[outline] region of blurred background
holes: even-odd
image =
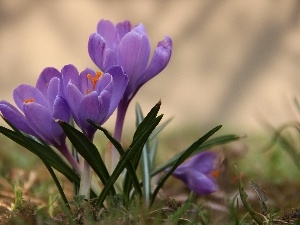
[[[129,19],[133,24],[144,23],[151,41],[153,51],[157,43],[167,34],[173,39],[173,53],[170,63],[162,73],[143,86],[132,103],[127,115],[128,119],[125,125],[125,131],[134,125],[134,102],[139,102],[146,113],[160,98],[162,102],[162,111],[166,118],[175,117],[165,132],[176,132],[182,128],[191,128],[201,130],[206,130],[223,123],[225,131],[248,133],[262,129],[260,119],[266,120],[275,125],[298,118],[298,113],[294,106],[293,99],[298,96],[300,81],[300,0],[247,0],[243,1],[233,0],[197,1],[176,0],[155,1],[151,0],[135,1],[91,1],[1,0],[0,5],[0,99],[12,100],[13,88],[22,83],[35,85],[36,80],[43,68],[50,66],[60,69],[66,64],[75,64],[80,71],[87,67],[98,69],[89,58],[87,47],[89,35],[95,31],[97,23],[102,18],[111,20],[115,23]],[[106,125],[112,132],[114,119],[110,119]]]

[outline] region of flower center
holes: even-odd
[[[24,103],[29,103],[34,102],[34,98],[29,98],[31,99],[26,99],[25,98]]]
[[[99,71],[97,71],[95,76],[90,75],[92,74],[87,74],[87,79],[91,82],[92,86],[92,91],[94,91],[96,87],[97,83],[99,79],[102,75],[103,74]],[[91,92],[91,91],[87,89],[87,91],[86,89],[87,94]]]

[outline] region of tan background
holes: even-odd
[[[292,101],[298,94],[300,78],[299,67],[300,63],[300,0],[261,0],[231,1],[221,0],[217,1],[183,0],[156,1],[152,0],[112,1],[55,0],[51,1],[23,0],[0,0],[0,98],[12,101],[12,92],[15,86],[22,83],[34,84],[43,67],[52,66],[60,69],[64,64],[73,63],[82,71],[85,67],[97,68],[90,59],[87,50],[87,41],[90,34],[96,30],[96,24],[102,18],[111,19],[114,23],[128,19],[134,24],[141,22],[145,25],[153,46],[167,34],[172,37],[174,46],[171,61],[167,68],[157,77],[143,87],[134,100],[140,102],[145,111],[160,99],[163,101],[162,112],[168,117],[175,117],[168,132],[187,125],[197,127],[201,130],[219,124],[225,125],[225,130],[246,132],[261,129],[258,115],[262,115],[275,125],[298,117]],[[131,118],[134,112],[132,103],[128,113]],[[127,123],[125,129],[129,129],[133,122],[132,118]],[[107,126],[112,126],[112,119]]]

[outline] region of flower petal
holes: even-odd
[[[191,158],[190,160],[183,164],[187,167],[196,171],[198,171],[205,174],[209,174],[214,170],[216,169],[217,164],[218,154],[210,151],[206,151],[199,153]]]
[[[52,133],[52,126],[54,123],[53,118],[48,109],[41,105],[34,102],[32,102],[24,104],[24,114],[28,122],[28,124],[34,132],[44,140],[52,144],[57,144],[54,140]]]
[[[82,100],[84,96],[83,95],[74,84],[71,83],[71,80],[67,86],[66,93],[66,99],[68,103],[70,110],[75,121],[78,125],[79,121],[78,114],[80,105]]]
[[[108,20],[102,20],[104,19],[100,20],[97,26],[97,33],[101,35],[106,42],[109,47],[112,48],[113,48],[114,42],[117,36],[117,33],[115,25],[110,21]]]
[[[142,75],[146,68],[149,60],[150,52],[150,42],[148,36],[144,33],[141,34],[134,31],[131,31],[124,36],[120,43],[118,50],[118,62],[120,66],[124,69],[129,78],[129,84],[128,89],[134,90],[139,76]]]
[[[54,101],[53,108],[53,118],[55,119],[59,119],[68,123],[70,120],[70,110],[68,105],[66,101],[63,97],[59,96],[58,95]]]
[[[94,63],[103,71],[105,71],[110,67],[117,64],[117,55],[115,50],[108,47],[106,41],[102,36],[97,33],[95,33],[90,36],[88,44],[88,51],[91,58]]]
[[[117,32],[119,36],[119,39],[122,39],[126,33],[127,35],[128,31],[129,33],[132,27],[130,21],[126,20],[126,21],[121,22],[116,25]]]
[[[140,34],[146,34],[146,30],[143,24],[141,23],[139,23],[139,24],[135,26],[132,30],[133,31],[134,31]]]
[[[0,111],[5,119],[6,119],[10,122],[18,129],[23,132],[36,136],[36,134],[28,125],[24,115],[15,107],[8,102],[3,100],[4,101],[0,101]]]
[[[124,73],[123,69],[119,66],[114,66],[116,67],[112,67],[106,72],[108,73],[112,76],[113,80],[113,89],[111,93],[111,100],[110,107],[108,113],[109,117],[112,114],[117,107],[120,101],[123,97],[125,91],[129,81],[128,78],[128,76]]]
[[[99,105],[98,96],[97,92],[94,91],[89,94],[84,96],[84,97],[81,102],[78,111],[78,126],[82,129],[85,134],[90,134],[91,132],[95,132],[96,129],[90,124],[86,121],[86,119],[90,119],[95,122],[97,123],[98,120],[100,116],[100,110]]]
[[[56,77],[60,79],[61,79],[61,75],[59,71],[55,68],[51,67],[46,67],[41,73],[38,79],[36,85],[36,87],[45,97],[47,93],[48,85],[49,83],[52,78]]]
[[[155,76],[165,68],[169,61],[172,53],[172,41],[170,37],[166,36],[165,39],[159,42],[153,56],[150,64],[147,69],[139,78],[137,84],[138,88],[139,88],[145,83]]]
[[[69,123],[70,119],[70,110],[68,105],[66,101],[63,97],[59,96],[58,95],[54,102],[53,109],[53,120],[56,119],[62,120],[63,121],[67,123]],[[65,138],[66,136],[61,127],[55,122],[50,124],[52,124],[52,133],[54,138],[55,136],[55,141],[61,145],[65,142]]]
[[[195,171],[192,172],[194,173],[191,173],[187,174],[187,186],[193,191],[197,194],[202,195],[209,194],[218,190],[218,188],[215,179],[211,177]]]
[[[110,93],[108,91],[104,90],[104,92],[103,90],[99,96],[98,95],[99,109],[100,109],[99,114],[100,115],[98,119],[99,120],[95,122],[99,124],[100,125],[101,125],[109,118],[110,114],[108,114],[109,108],[110,104],[111,106],[111,101],[112,99]]]
[[[66,97],[66,93],[67,87],[69,83],[70,82],[76,86],[78,86],[80,84],[79,79],[79,73],[77,69],[74,65],[70,64],[65,66],[62,69],[62,84],[61,86],[63,90],[62,91],[62,96]]]
[[[37,103],[46,107],[48,107],[48,104],[45,98],[41,92],[37,89],[29,85],[22,84],[15,88],[13,92],[13,97],[15,102],[20,109],[23,110],[23,108],[24,102],[29,101],[33,101]]]
[[[108,73],[104,73],[100,78],[97,83],[95,89],[95,90],[99,95],[104,91],[106,91],[110,93],[113,91],[113,80],[112,76]]]
[[[56,99],[59,93],[60,86],[60,82],[59,78],[56,77],[51,79],[48,85],[47,96],[49,105],[49,109],[51,109],[51,113],[52,112],[55,99]]]

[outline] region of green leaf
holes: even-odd
[[[156,197],[160,189],[164,184],[168,177],[174,172],[177,167],[189,157],[191,156],[194,151],[202,145],[205,141],[222,127],[223,126],[219,125],[211,130],[191,145],[187,150],[183,152],[174,164],[170,170],[164,174],[158,183],[156,188],[153,193],[151,199],[151,205],[153,204]]]
[[[80,154],[88,163],[92,168],[100,179],[104,186],[107,182],[109,180],[110,176],[97,148],[96,147],[84,134],[67,123],[59,120],[58,122],[62,128],[72,144],[73,144],[75,148]],[[114,194],[116,193],[114,187],[112,187],[110,191]]]
[[[159,123],[162,118],[162,115],[156,117],[157,114],[160,106],[160,102],[154,106],[140,125],[135,132],[133,140],[127,151],[125,153],[121,158],[111,176],[104,188],[99,196],[96,204],[99,207],[103,206],[103,203],[107,196],[111,187],[113,186],[117,179],[124,169],[137,153],[144,145],[152,132]]]
[[[154,170],[153,169],[155,158],[156,153],[158,145],[158,138],[156,137],[154,137],[151,142],[151,145],[149,151],[148,151],[150,163],[151,170],[150,171]],[[152,178],[152,173],[151,176]]]
[[[122,156],[126,153],[125,152],[120,143],[115,139],[112,136],[105,128],[99,126],[91,120],[89,119],[87,119],[88,122],[96,128],[102,131],[105,135],[118,151],[121,156]],[[131,162],[130,161],[126,167],[126,169],[127,169],[131,179],[132,179],[132,182],[135,189],[139,195],[142,195],[142,190],[140,186],[138,178],[134,168]],[[129,196],[129,193],[127,193],[127,196]]]
[[[151,119],[152,121],[157,115],[160,108],[161,102],[159,101],[150,111],[144,119],[143,115],[140,116],[140,121],[143,120],[143,123],[136,121],[137,130],[136,131],[134,135],[133,140],[135,140],[136,136],[139,135],[147,124],[151,123]],[[133,165],[134,170],[136,171],[138,166],[139,165],[143,149],[144,146],[141,145],[139,149],[136,153],[134,157],[131,161]],[[130,178],[127,176],[131,176],[127,173],[125,173],[125,177],[123,185],[124,193],[128,195],[129,195],[132,186],[132,182]],[[154,132],[153,130],[152,134]]]
[[[151,179],[150,175],[151,171],[151,164],[149,156],[149,139],[148,139],[142,150],[142,177],[145,202],[148,207],[150,203],[151,191]],[[142,111],[138,103],[136,106],[136,123],[137,127],[141,124],[144,118]],[[152,133],[153,134],[154,130]]]
[[[240,139],[240,137],[235,135],[226,135],[218,137],[205,141],[202,145],[195,149],[195,150],[192,154],[192,155],[196,154],[201,151],[205,149],[208,149],[214,146],[228,143]],[[156,170],[151,173],[151,176],[154,176],[158,174],[159,173],[164,171],[175,163],[181,155],[183,151],[181,151],[181,152],[173,157],[173,158],[169,160],[164,164],[160,166]]]

